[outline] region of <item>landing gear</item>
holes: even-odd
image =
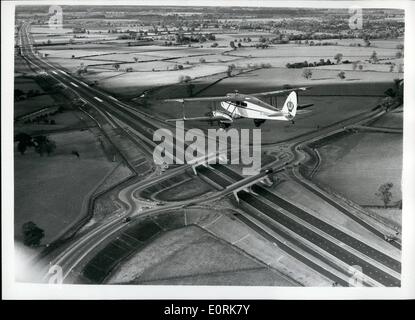
[[[256,127],[258,127],[267,120],[263,119],[254,119],[254,123]]]
[[[230,127],[231,125],[231,123],[219,122],[219,127],[222,129],[226,129]]]

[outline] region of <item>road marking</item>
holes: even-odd
[[[248,237],[249,237],[250,234],[247,234],[238,240],[232,243],[232,245],[234,245],[242,241]]]
[[[100,102],[103,102],[103,100],[99,99],[101,98],[95,97],[94,98],[94,99]]]
[[[53,72],[56,76],[57,74],[57,72],[52,70],[52,74]]]
[[[211,225],[218,221],[222,216],[221,214],[220,216],[215,219],[211,222],[204,226],[202,227],[206,228]]]
[[[89,85],[81,81],[78,82],[80,83],[84,86],[89,87]]]
[[[108,97],[115,101],[119,101],[117,99],[110,95]]]
[[[78,85],[72,82],[70,82],[73,86],[78,87],[80,87]]]
[[[116,126],[117,125],[115,125],[113,120],[112,120],[111,116],[108,112],[104,111],[107,116],[107,119],[108,121],[115,130]]]

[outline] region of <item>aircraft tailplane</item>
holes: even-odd
[[[295,117],[297,110],[298,103],[297,94],[295,91],[292,91],[288,96],[283,106],[282,111],[283,113],[291,119]]]

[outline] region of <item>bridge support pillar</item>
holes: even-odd
[[[237,194],[237,191],[234,191],[233,194],[234,195],[237,202],[239,203],[239,198]]]
[[[253,191],[252,186],[252,185],[248,187],[247,190],[248,192],[252,194],[257,196],[258,194],[257,193]]]
[[[266,176],[261,182],[265,185],[271,186],[273,185],[273,181],[268,177],[270,176]]]

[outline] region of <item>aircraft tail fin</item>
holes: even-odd
[[[291,119],[295,117],[297,110],[298,103],[297,94],[295,91],[292,91],[288,96],[283,106],[282,111],[285,115]]]

